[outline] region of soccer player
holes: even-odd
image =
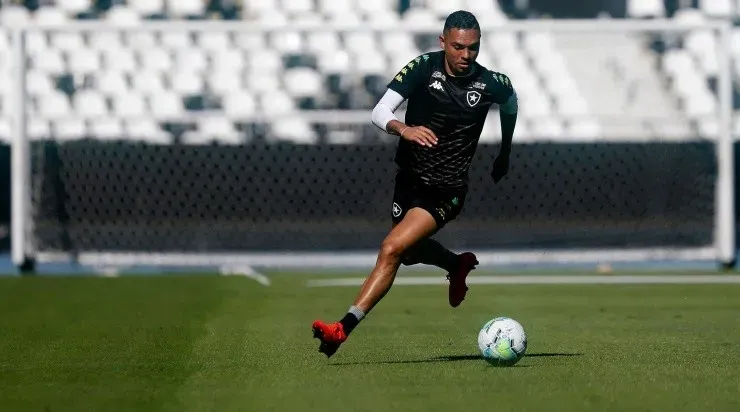
[[[430,237],[458,215],[463,207],[467,191],[469,170],[487,114],[494,103],[499,105],[502,140],[501,150],[493,162],[491,176],[497,184],[508,172],[512,138],[515,127],[518,106],[516,92],[507,76],[487,69],[476,62],[480,44],[481,32],[476,17],[467,11],[456,11],[448,16],[439,40],[442,50],[424,54],[410,61],[391,81],[386,92],[372,111],[372,123],[384,131],[400,136],[395,161],[398,165],[392,207],[392,228],[381,245],[374,268],[365,281],[348,312],[340,321],[328,324],[318,320],[313,323],[313,336],[321,341],[319,351],[331,357],[359,323],[390,290],[400,265],[428,264],[447,270],[449,305],[458,307],[467,294],[466,276],[479,263],[473,253],[455,254]],[[398,120],[393,112],[408,99],[405,123]]]

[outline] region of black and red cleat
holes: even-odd
[[[312,326],[314,338],[318,338],[321,343],[319,347],[319,352],[324,353],[329,359],[337,351],[339,347],[347,338],[347,336],[341,323],[337,322],[327,324],[319,320],[315,320]]]
[[[450,282],[448,295],[449,299],[449,304],[453,307],[459,306],[465,298],[468,288],[466,284],[466,279],[468,275],[475,267],[479,262],[474,254],[470,252],[461,253],[457,268],[452,272],[448,273],[447,278]]]

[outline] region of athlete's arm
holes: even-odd
[[[423,126],[410,126],[398,120],[394,114],[395,110],[419,88],[424,86],[429,77],[431,68],[428,55],[424,54],[419,56],[412,60],[398,72],[389,83],[387,91],[375,107],[372,114],[373,124],[388,133],[400,136],[404,139],[425,146],[430,147],[437,144],[437,137],[431,130]]]
[[[491,175],[492,179],[497,183],[508,173],[509,165],[509,160],[512,148],[512,143],[518,112],[518,100],[516,92],[508,76],[500,73],[491,72],[491,80],[489,86],[489,90],[492,94],[496,103],[499,104],[499,113],[502,136],[501,149],[493,164]]]
[[[406,99],[393,89],[388,89],[372,111],[372,122],[375,126],[388,133],[400,136],[405,139],[426,146],[430,147],[437,144],[437,138],[431,130],[423,126],[411,127],[398,120],[394,113],[403,102]]]
[[[510,155],[512,143],[518,112],[518,101],[516,92],[514,90],[506,103],[500,106],[499,112],[502,136],[502,143],[500,155]]]

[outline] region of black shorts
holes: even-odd
[[[403,172],[397,172],[391,213],[393,222],[398,223],[403,219],[408,210],[418,207],[427,211],[433,216],[437,224],[437,229],[440,229],[458,216],[464,205],[467,189],[442,191],[425,185],[416,177]]]

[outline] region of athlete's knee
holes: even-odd
[[[405,249],[404,245],[400,242],[392,239],[387,239],[381,244],[380,252],[381,258],[386,259],[399,260],[400,262],[402,256],[404,255]]]

